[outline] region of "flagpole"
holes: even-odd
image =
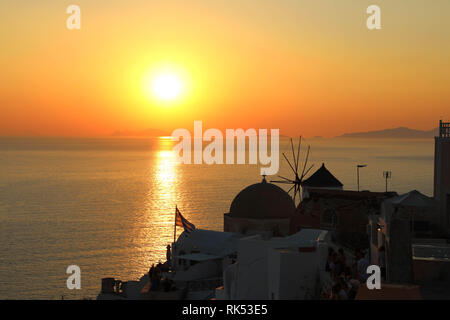
[[[176,241],[176,226],[177,210],[177,204],[176,207],[175,214],[174,233],[174,245]]]

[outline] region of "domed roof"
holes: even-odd
[[[231,204],[230,209],[229,216],[234,217],[258,219],[280,219],[287,218],[293,215],[295,211],[295,206],[293,201],[289,194],[279,187],[271,183],[267,183],[264,177],[262,182],[251,185],[242,190],[234,199]]]

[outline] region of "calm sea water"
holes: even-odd
[[[261,181],[260,169],[255,165],[180,165],[175,162],[169,141],[162,139],[34,139],[2,138],[0,144],[0,299],[61,299],[95,298],[100,289],[101,278],[110,276],[124,280],[136,280],[148,270],[150,264],[165,259],[165,246],[173,240],[174,209],[176,204],[185,216],[199,228],[223,230],[223,214],[227,212],[234,196],[246,186]],[[309,139],[304,142],[311,145],[310,161],[317,168],[324,162],[329,170],[342,181],[346,189],[356,189],[356,163],[368,164],[360,172],[360,183],[363,190],[384,191],[383,170],[392,170],[392,178],[389,182],[389,189],[402,193],[415,189],[432,196],[434,140],[363,140],[335,139]],[[81,267],[82,290],[67,290],[66,285],[66,267],[73,264]],[[279,174],[291,177],[291,172],[286,162],[282,159]],[[290,152],[290,147],[285,140],[281,146],[281,151]]]

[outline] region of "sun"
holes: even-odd
[[[174,100],[179,97],[182,91],[182,82],[180,78],[176,74],[170,73],[165,73],[159,75],[155,77],[152,83],[152,91],[155,96],[159,99],[166,101],[170,101]]]

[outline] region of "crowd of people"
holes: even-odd
[[[365,283],[368,277],[366,271],[369,264],[368,260],[366,259],[362,250],[357,250],[355,253],[355,261],[347,261],[343,248],[340,248],[337,252],[332,248],[330,248],[326,265],[326,271],[330,272],[333,283],[331,290],[330,299],[337,300],[353,300],[356,296],[360,284]]]
[[[153,263],[149,270],[148,274],[150,283],[150,290],[153,291],[163,290],[163,291],[167,292],[172,290],[173,284],[171,280],[166,277],[163,276],[163,272],[167,272],[168,268],[166,264],[162,264],[160,261],[156,266]]]

